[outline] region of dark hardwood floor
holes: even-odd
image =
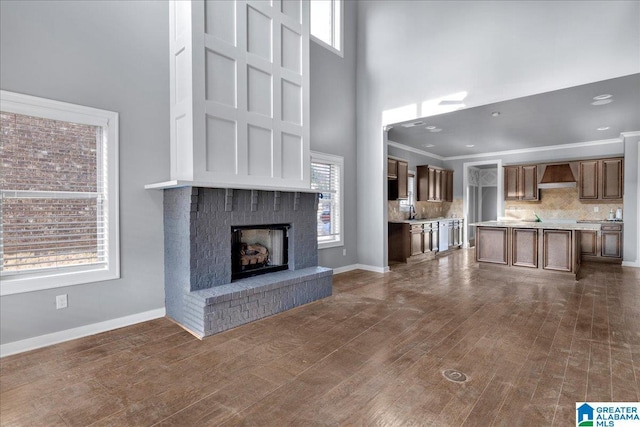
[[[110,426],[357,425],[474,426],[575,425],[575,403],[585,401],[639,401],[640,395],[640,270],[613,265],[585,264],[580,282],[535,277],[481,269],[473,262],[473,251],[462,250],[436,260],[408,265],[394,265],[390,274],[355,271],[334,276],[334,296],[200,341],[165,318],[1,359],[0,363],[0,419],[2,426]],[[451,368],[467,374],[468,382],[455,383],[443,378],[442,371]]]

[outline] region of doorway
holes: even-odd
[[[463,163],[463,179],[464,189],[463,196],[464,236],[463,247],[471,247],[475,245],[475,227],[468,225],[477,222],[495,220],[502,216],[503,208],[503,188],[501,184],[503,179],[502,159]]]

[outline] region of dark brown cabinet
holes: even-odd
[[[572,248],[572,230],[543,230],[543,269],[548,270],[571,272],[574,270],[574,260]]]
[[[388,157],[387,171],[387,175],[388,179],[397,179],[397,172],[398,164],[397,160],[389,158]]]
[[[416,224],[411,226],[411,256],[422,254],[424,252],[423,239],[423,224]]]
[[[388,158],[388,200],[408,199],[408,162],[401,160]]]
[[[601,257],[622,259],[622,224],[613,224],[611,225],[602,225],[601,230]]]
[[[537,172],[538,165],[520,165],[516,166],[504,166],[504,190],[505,200],[512,200],[535,201],[539,200],[539,196]]]
[[[447,201],[453,201],[453,171],[443,169],[438,167],[427,165],[417,166],[417,201],[434,201],[438,202]]]
[[[533,268],[538,268],[538,261],[537,257],[538,251],[538,229],[520,229],[514,228],[512,231],[512,265],[515,266]]]
[[[613,159],[591,160],[579,161],[579,198],[582,200],[618,200],[623,198],[623,158],[611,158]]]
[[[585,230],[580,232],[580,241],[581,255],[585,256],[598,256],[597,231]]]

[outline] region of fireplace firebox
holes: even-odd
[[[231,226],[231,241],[232,281],[247,277],[288,269],[288,232],[291,224],[271,224],[267,225],[243,226]]]

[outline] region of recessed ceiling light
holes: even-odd
[[[475,146],[474,144],[470,144],[466,145],[467,148],[471,148]]]
[[[436,129],[436,126],[429,125],[431,126],[427,126],[426,129],[429,130]]]
[[[600,99],[602,100],[597,100],[591,103],[591,105],[597,106],[602,105],[604,105],[612,102],[614,100],[610,99]]]
[[[608,126],[604,126],[602,127],[598,127],[597,129],[598,131],[602,131],[610,129],[610,127]]]
[[[426,145],[422,145],[427,148],[431,148],[435,146],[434,144],[424,144]]]
[[[607,99],[612,97],[612,95],[610,94],[603,94],[601,95],[596,96],[592,99],[597,100],[602,100]]]
[[[491,113],[492,118],[493,117],[497,117],[500,116],[501,113],[497,111],[495,111]]]
[[[436,128],[428,130],[431,132],[435,132],[434,133],[442,131],[442,129],[440,128]]]

